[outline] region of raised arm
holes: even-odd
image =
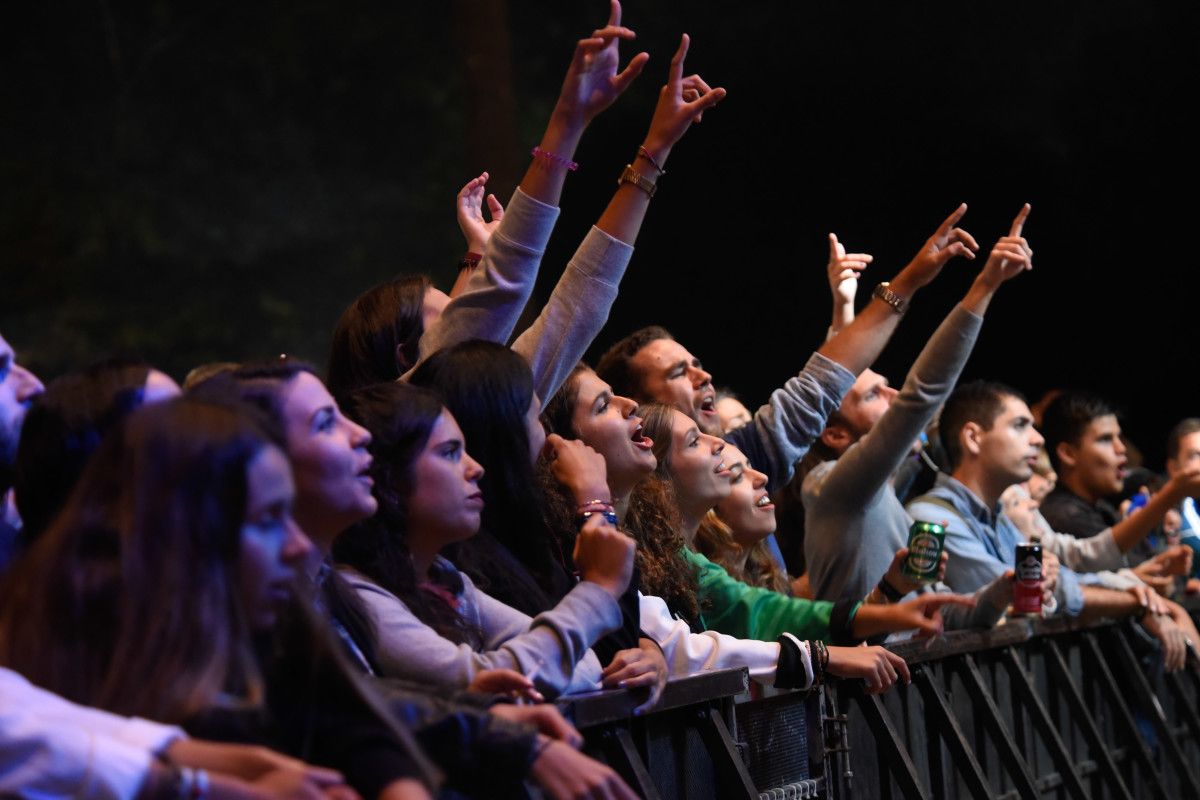
[[[698,75],[683,77],[684,63],[689,41],[685,33],[671,63],[667,84],[662,88],[648,133],[629,166],[640,180],[622,180],[603,214],[577,250],[538,318],[513,344],[513,348],[531,364],[536,390],[541,398],[551,398],[605,324],[652,196],[672,148],[700,115],[725,97],[724,89],[711,89]]]
[[[519,187],[486,244],[482,260],[464,289],[448,303],[440,318],[420,339],[420,359],[461,341],[477,338],[506,343],[532,291],[540,262],[558,214],[558,205],[567,173],[577,167],[573,159],[577,145],[590,121],[615,101],[639,73],[649,56],[643,53],[633,58],[624,70],[619,71],[619,41],[634,39],[633,31],[620,26],[620,5],[613,0],[608,24],[588,38],[579,41],[548,124]]]
[[[504,208],[494,194],[487,194],[486,199],[491,220],[485,219],[483,211],[485,188],[490,175],[486,171],[469,182],[459,192],[456,198],[456,217],[466,243],[466,253],[460,262],[458,275],[449,295],[452,299],[465,291],[481,261],[488,242],[503,218]]]
[[[902,314],[891,304],[876,295],[851,324],[823,345],[818,352],[857,375],[874,362],[894,331]],[[964,202],[943,222],[912,259],[887,286],[903,305],[910,303],[916,292],[935,279],[947,262],[959,254],[973,260],[978,247],[972,235],[956,226],[968,208]]]
[[[1031,267],[1032,252],[1020,233],[1031,206],[1025,204],[1014,220],[1008,235],[998,241],[958,308],[951,312],[929,340],[909,372],[904,385],[872,432],[843,455],[822,484],[821,498],[825,501],[849,507],[860,506],[873,496],[912,450],[913,443],[952,391],[972,350],[982,324],[982,317],[1000,285]]]
[[[860,273],[874,260],[871,255],[863,253],[847,253],[834,232],[828,235],[830,252],[826,270],[832,296],[833,308],[827,339],[832,338],[855,319],[855,301]]]

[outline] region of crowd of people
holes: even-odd
[[[1012,615],[1016,545],[1042,544],[1042,614],[1135,619],[1163,668],[1180,669],[1200,640],[1179,595],[1195,588],[1192,542],[1200,542],[1200,420],[1183,420],[1170,435],[1166,477],[1133,471],[1114,408],[1095,396],[1063,391],[1033,411],[1019,391],[997,382],[957,383],[996,294],[1034,266],[1025,205],[989,251],[961,227],[965,204],[942,221],[906,265],[857,303],[862,274],[884,270],[831,235],[828,274],[834,313],[827,338],[754,413],[716,385],[699,358],[661,326],[646,327],[617,340],[593,366],[580,359],[601,333],[673,147],[726,93],[684,69],[690,41],[682,36],[648,126],[608,205],[580,244],[534,322],[513,336],[538,274],[576,147],[588,126],[644,71],[647,53],[622,63],[618,48],[634,39],[615,0],[607,24],[579,43],[528,170],[506,206],[487,193],[486,172],[461,189],[456,208],[468,249],[449,294],[422,276],[400,276],[360,293],[336,323],[326,370],[290,357],[197,365],[182,385],[146,363],[110,360],[41,383],[0,340],[0,793],[152,798],[521,796],[531,786],[552,798],[636,796],[612,769],[580,752],[581,736],[549,700],[606,687],[637,692],[637,715],[653,711],[668,680],[700,671],[741,666],[762,686],[805,690],[837,677],[879,694],[910,677],[905,661],[882,645],[887,638],[1002,625]],[[929,340],[898,391],[871,368],[912,302],[955,259],[982,262],[974,281]],[[946,540],[931,583],[905,569],[913,521],[942,524]]]

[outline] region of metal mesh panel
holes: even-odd
[[[805,695],[788,694],[782,696],[738,704],[736,710],[738,741],[746,744],[745,751],[747,769],[757,788],[761,791],[803,782],[810,778],[808,728]]]

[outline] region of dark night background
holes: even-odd
[[[538,289],[543,298],[585,231],[601,211],[643,135],[680,31],[693,34],[690,67],[730,96],[675,148],[599,350],[636,326],[658,321],[674,331],[723,382],[755,402],[796,370],[825,333],[830,305],[824,275],[827,231],[876,257],[859,294],[895,272],[959,200],[971,204],[963,224],[988,250],[1025,199],[1035,206],[1026,233],[1036,251],[1035,271],[1002,289],[966,374],[1004,379],[1034,394],[1063,383],[1103,392],[1128,410],[1127,429],[1156,464],[1168,425],[1199,410],[1196,390],[1195,129],[1197,5],[1136,0],[1045,3],[652,3],[629,0],[624,20],[653,59],[636,85],[591,127],[579,151]],[[295,353],[324,364],[328,333],[344,305],[360,291],[396,272],[427,271],[447,289],[463,247],[453,216],[453,195],[469,177],[489,168],[497,195],[507,199],[539,137],[576,40],[604,22],[604,2],[301,2],[189,3],[161,2],[45,2],[6,24],[0,135],[0,328],[26,363],[47,378],[111,353],[141,354],[178,377],[200,361]],[[918,300],[878,366],[897,383],[934,327],[967,286],[977,267],[960,260]]]

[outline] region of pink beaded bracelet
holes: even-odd
[[[541,158],[565,167],[570,171],[575,171],[580,167],[578,163],[543,149],[537,146],[532,149],[531,154],[536,158]]]

